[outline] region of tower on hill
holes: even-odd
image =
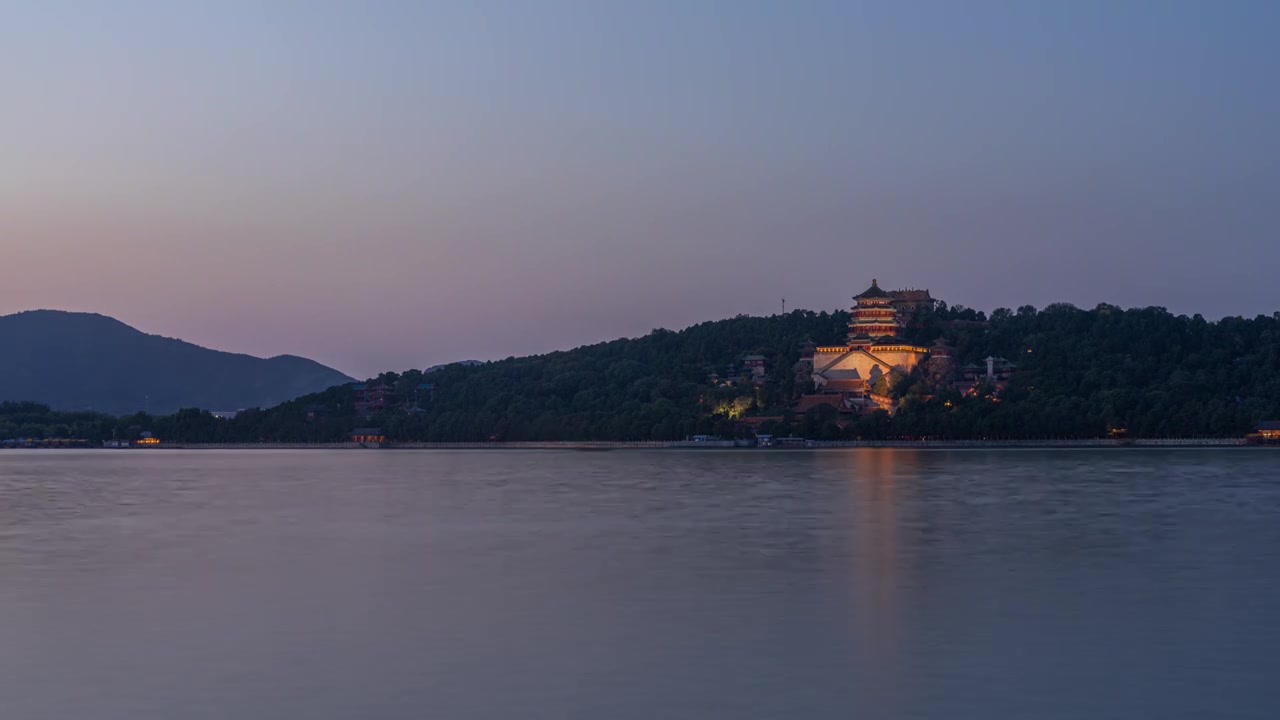
[[[893,371],[909,373],[928,356],[929,349],[908,343],[899,336],[907,317],[934,301],[927,290],[885,291],[874,278],[869,288],[853,298],[854,302],[846,343],[842,345],[817,347],[813,354],[812,379],[819,393],[840,393],[848,401],[868,400],[868,404],[885,405],[880,399],[871,398],[873,387],[881,377]]]
[[[897,336],[901,326],[898,317],[898,311],[893,305],[893,296],[879,287],[877,279],[873,279],[871,287],[853,298],[855,303],[852,309],[852,316],[849,324],[848,343],[851,347],[869,347],[876,339],[886,337],[891,338]]]

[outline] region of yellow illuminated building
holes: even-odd
[[[929,350],[904,341],[898,334],[903,326],[901,312],[911,310],[915,305],[902,306],[897,297],[906,291],[889,292],[880,288],[877,280],[873,279],[871,287],[855,297],[847,340],[844,345],[817,347],[814,352],[812,378],[819,392],[844,391],[848,388],[873,385],[881,376],[894,370],[909,374],[928,355]],[[927,291],[909,291],[920,294],[930,302]]]
[[[386,436],[380,428],[356,428],[351,435],[351,442],[362,445],[380,445],[385,444],[387,440]]]

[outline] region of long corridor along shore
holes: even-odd
[[[117,449],[142,450],[257,450],[280,449],[303,450],[308,449],[395,450],[571,450],[681,449],[718,450],[736,449],[766,451],[811,450],[853,448],[930,448],[943,449],[990,448],[1193,448],[1259,447],[1240,438],[1155,438],[1125,440],[1107,439],[1017,440],[892,440],[870,441],[810,441],[785,447],[762,447],[729,440],[697,441],[617,441],[475,442],[388,442],[375,447],[350,442],[334,443],[161,443],[145,446],[123,447]]]

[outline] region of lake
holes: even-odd
[[[858,450],[843,451],[0,451],[0,714],[5,720],[563,718],[1274,718],[1280,715],[1280,452],[1266,450]]]

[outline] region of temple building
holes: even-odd
[[[745,357],[743,363],[745,369],[749,376],[751,381],[757,384],[763,383],[766,372],[766,359],[763,355],[753,354]]]
[[[1001,357],[988,356],[984,361],[985,365],[974,363],[966,365],[962,370],[961,374],[964,382],[971,384],[985,380],[994,383],[1006,383],[1016,369],[1016,365]]]
[[[380,383],[370,384],[360,383],[351,386],[353,390],[355,410],[358,415],[366,417],[387,409],[394,399],[394,389],[390,386]]]
[[[1280,421],[1265,421],[1260,423],[1254,436],[1260,441],[1268,443],[1276,443],[1280,442]]]
[[[931,295],[928,289],[902,289],[900,290],[889,291],[892,306],[901,313],[910,315],[925,309],[931,309],[935,307],[936,301]]]
[[[929,349],[908,343],[899,336],[904,323],[903,315],[933,302],[927,291],[884,291],[873,278],[871,287],[855,297],[846,344],[816,347],[812,361],[812,380],[819,393],[837,393],[855,398],[868,398],[872,387],[879,378],[893,370],[908,374],[929,355]],[[910,292],[910,301],[901,302],[897,295]]]
[[[953,385],[965,396],[976,395],[983,385],[987,385],[998,394],[1005,390],[1011,377],[1017,369],[1016,365],[1003,358],[990,356],[984,359],[985,365],[974,363],[964,366],[961,370],[961,379]]]
[[[387,443],[387,437],[381,428],[371,427],[362,427],[352,430],[350,437],[352,443],[369,448],[378,448]]]

